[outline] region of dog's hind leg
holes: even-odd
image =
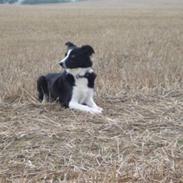
[[[48,87],[46,77],[44,76],[40,76],[37,81],[37,87],[38,95],[38,99],[41,103],[42,102],[48,101],[49,95]]]

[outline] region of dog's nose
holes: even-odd
[[[62,68],[66,68],[65,63],[63,62],[61,62],[59,63]]]

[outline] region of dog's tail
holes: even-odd
[[[45,96],[48,100],[48,98],[49,94],[47,81],[45,76],[40,76],[37,81],[37,87],[38,95],[38,99],[41,103],[43,100]]]

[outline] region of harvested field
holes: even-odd
[[[183,12],[180,6],[178,9],[172,8],[141,9],[129,8],[116,9],[110,8],[101,9],[93,6],[91,9],[84,7],[73,8],[73,5],[52,5],[50,6],[0,6],[0,137],[0,182],[6,183],[49,182],[84,182],[105,183],[138,182],[174,182],[179,183],[183,182],[183,62]],[[86,44],[92,45],[96,53],[94,57],[94,68],[98,75],[96,86],[96,100],[99,105],[104,108],[104,113],[96,116],[89,114],[62,108],[57,104],[40,104],[36,99],[36,78],[41,74],[49,72],[59,72],[58,60],[63,57],[65,51],[64,42],[73,41],[79,45]]]

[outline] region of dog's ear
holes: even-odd
[[[89,45],[83,45],[81,48],[83,52],[89,56],[90,56],[95,53],[94,49]]]
[[[76,45],[71,42],[66,42],[65,45],[66,45],[68,50],[73,48],[78,47]]]

